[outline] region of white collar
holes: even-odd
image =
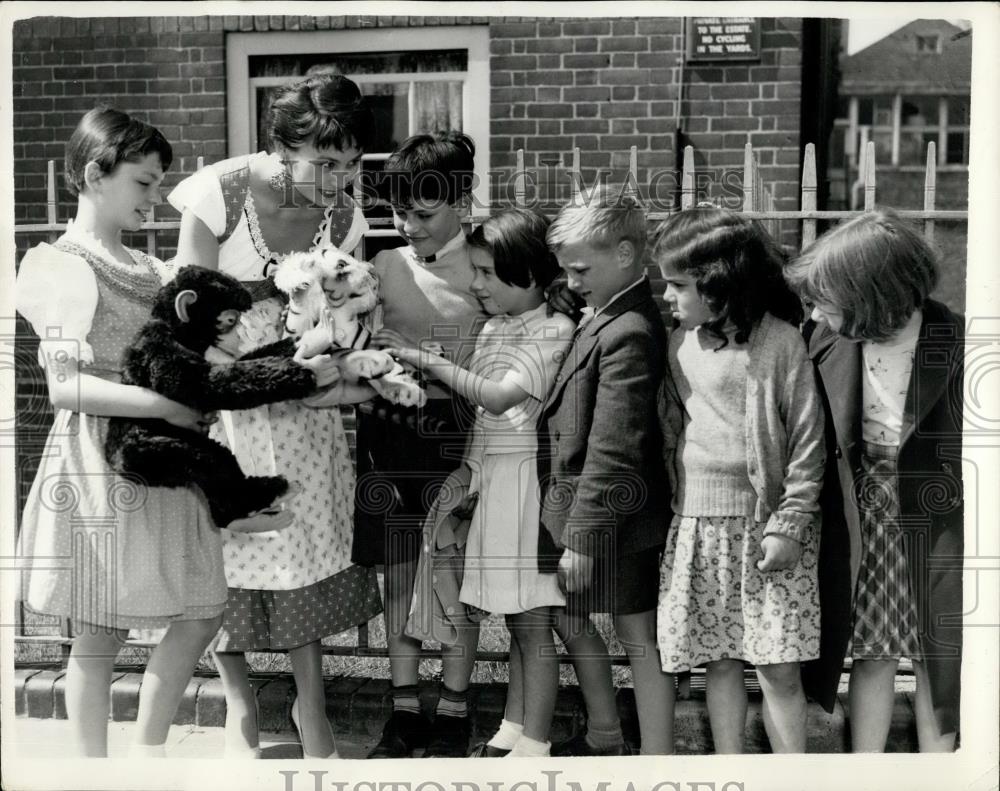
[[[424,264],[438,262],[445,256],[458,249],[465,244],[465,232],[460,228],[459,232],[441,247],[436,253],[432,254],[431,262],[413,252],[414,258],[419,262]]]

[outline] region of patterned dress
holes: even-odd
[[[562,606],[566,603],[554,574],[539,573],[537,557],[540,507],[536,457],[538,446],[536,427],[542,404],[572,338],[574,323],[561,313],[547,319],[545,304],[519,316],[495,316],[482,329],[468,369],[493,381],[512,380],[530,395],[525,401],[497,416],[479,407],[466,458],[472,473],[470,492],[479,492],[479,502],[471,521],[465,553],[465,566],[459,601],[493,613],[520,613],[544,606]]]
[[[906,398],[910,383],[922,315],[919,309],[895,337],[883,343],[865,342],[862,347],[863,370],[862,407],[862,473],[857,488],[862,537],[861,560],[855,592],[854,624],[850,652],[853,659],[895,659],[903,656],[919,660],[922,656],[919,635],[919,619],[909,569],[917,566],[911,559],[917,548],[910,543],[914,532],[902,529],[899,518],[899,501],[896,460]]]
[[[230,597],[217,650],[226,651],[296,648],[368,621],[382,610],[375,570],[351,564],[355,475],[339,408],[313,409],[295,400],[249,410],[221,414],[215,438],[230,446],[247,475],[284,475],[301,489],[289,505],[295,517],[292,526],[279,532],[254,534],[225,531],[225,565]],[[178,209],[193,211],[220,240],[219,268],[246,283],[256,298],[253,307],[241,317],[238,334],[243,352],[280,338],[283,302],[267,278],[281,258],[269,250],[260,228],[249,183],[250,157],[240,157],[205,168],[181,182],[167,199]],[[359,209],[352,203],[328,209],[313,241],[313,247],[333,245],[352,251],[367,227]]]
[[[124,480],[108,467],[103,450],[109,418],[63,409],[57,411],[38,472],[25,505],[17,553],[24,566],[21,595],[26,605],[38,612],[120,629],[160,629],[173,621],[215,618],[224,610],[227,595],[222,556],[222,540],[197,489],[145,487]],[[131,251],[132,267],[116,261],[95,238],[72,227],[54,245],[42,244],[29,251],[21,264],[16,287],[17,308],[40,336],[39,356],[43,366],[52,367],[69,358],[79,360],[82,373],[119,383],[123,352],[150,315],[153,298],[167,273],[162,264],[141,252]]]

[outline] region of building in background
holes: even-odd
[[[829,184],[828,209],[857,209],[864,206],[862,176],[867,142],[874,141],[878,204],[901,208],[923,208],[927,143],[936,143],[936,208],[967,210],[969,150],[972,30],[943,20],[915,20],[855,53],[841,57],[838,109],[829,146],[828,174]],[[967,253],[967,224],[938,222],[934,235],[946,276],[937,295],[958,311],[964,309],[965,268]]]

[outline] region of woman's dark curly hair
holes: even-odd
[[[272,148],[296,149],[309,143],[319,149],[336,148],[342,150],[351,145],[363,151],[371,145],[375,135],[373,111],[366,104],[358,86],[346,77],[325,70],[277,89],[268,111],[268,133]]]
[[[663,270],[668,267],[693,276],[700,296],[716,318],[705,324],[707,330],[724,342],[718,348],[722,348],[729,342],[724,329],[728,324],[736,325],[735,339],[737,343],[746,343],[753,327],[767,312],[794,325],[800,324],[804,316],[801,302],[784,281],[782,271],[785,254],[758,222],[748,220],[729,210],[713,207],[700,207],[682,211],[667,218],[654,231],[651,256]]]

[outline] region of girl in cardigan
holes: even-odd
[[[827,411],[828,468],[823,494],[824,523],[820,580],[823,626],[821,660],[806,668],[807,689],[827,708],[832,711],[845,653],[853,657],[849,693],[849,712],[853,751],[884,751],[892,714],[895,672],[900,657],[911,658],[916,678],[915,710],[920,751],[951,751],[954,747],[959,715],[961,652],[963,521],[961,468],[963,319],[928,297],[939,279],[934,256],[920,235],[889,211],[877,211],[859,217],[825,235],[787,270],[790,282],[815,306],[807,332]]]
[[[800,678],[800,662],[818,656],[820,623],[817,581],[819,499],[824,459],[822,409],[804,344],[797,330],[802,306],[782,281],[780,252],[759,226],[723,209],[700,208],[673,215],[657,229],[653,253],[667,283],[665,299],[676,323],[668,344],[668,374],[665,387],[665,457],[672,484],[674,517],[663,557],[657,631],[663,670],[673,673],[707,665],[707,706],[716,752],[743,751],[747,699],[744,682],[744,662],[754,663],[763,691],[764,725],[774,752],[805,752],[806,702]]]

